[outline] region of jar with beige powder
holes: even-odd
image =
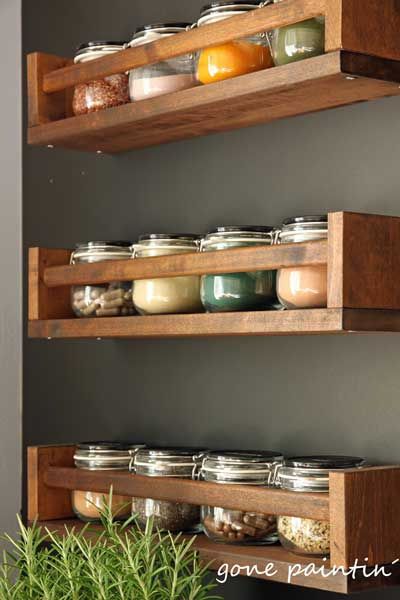
[[[327,265],[318,266],[296,266],[279,269],[277,277],[277,292],[278,298],[283,307],[287,309],[318,308],[325,308],[327,304]],[[292,217],[284,221],[279,237],[279,242],[283,244],[288,243],[298,243],[326,239],[328,235],[328,228],[327,215]]]
[[[133,281],[133,302],[136,309],[140,314],[145,315],[184,313],[195,313],[203,311],[200,296],[200,276],[183,276],[181,277],[159,278]],[[199,237],[192,234],[147,234],[140,237],[139,242],[135,248],[135,258],[146,258],[187,253],[195,253],[199,251]]]
[[[129,471],[130,465],[139,449],[144,447],[144,444],[128,443],[98,442],[78,443],[74,456],[75,466],[79,469],[94,471]],[[95,522],[100,520],[105,501],[111,503],[111,507],[114,518],[119,520],[127,518],[131,515],[131,498],[113,493],[112,495],[99,492],[80,490],[73,490],[72,495],[72,508],[77,517],[86,522]]]

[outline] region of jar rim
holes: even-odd
[[[94,441],[92,442],[81,442],[76,445],[76,449],[78,450],[96,452],[105,452],[109,451],[118,452],[118,451],[125,452],[133,449],[146,447],[143,443],[129,442],[120,442],[98,441]]]
[[[207,232],[206,237],[218,234],[231,233],[250,233],[248,234],[255,233],[271,233],[276,229],[272,226],[256,226],[251,225],[247,226],[219,226],[214,229]]]
[[[133,39],[135,39],[135,36],[139,34],[161,29],[161,30],[165,29],[178,30],[176,31],[171,31],[171,33],[178,33],[182,31],[186,30],[192,26],[192,24],[188,22],[167,22],[163,23],[153,23],[140,26],[136,28],[134,32]]]
[[[278,481],[282,488],[294,491],[310,491],[325,492],[329,491],[329,473],[332,471],[338,471],[351,468],[362,468],[367,464],[364,458],[357,457],[326,455],[314,456],[292,457],[286,458],[283,465],[280,469],[278,475]]]
[[[361,457],[336,455],[309,455],[311,456],[287,457],[285,460],[285,467],[305,469],[325,469],[330,470],[343,469],[347,469],[359,466],[361,464],[365,463],[365,459]]]
[[[141,458],[184,458],[201,456],[209,450],[202,447],[183,447],[165,446],[163,447],[141,448],[140,451]]]
[[[163,241],[171,240],[195,242],[202,238],[202,236],[198,234],[184,233],[174,233],[170,234],[158,233],[153,233],[149,234],[144,234],[140,235],[139,239],[139,243],[148,241],[159,240],[165,240]]]
[[[283,227],[287,227],[288,226],[298,224],[298,225],[316,223],[314,224],[326,223],[327,225],[328,219],[328,214],[322,215],[311,215],[297,216],[291,217],[284,219],[282,223]]]
[[[96,40],[94,41],[89,41],[81,44],[76,48],[76,52],[79,53],[86,50],[91,50],[95,51],[102,47],[114,47],[117,49],[123,49],[127,41],[122,41]]]
[[[205,460],[209,459],[216,461],[225,462],[229,464],[245,464],[249,463],[256,464],[263,464],[275,460],[283,460],[283,456],[282,453],[275,451],[256,451],[252,450],[242,451],[234,451],[229,450],[225,451],[214,451],[208,452],[204,459]]]
[[[217,11],[222,8],[223,9],[232,7],[232,9],[239,9],[242,11],[246,10],[247,11],[253,10],[261,5],[261,0],[231,0],[233,1],[225,0],[217,0],[207,4],[202,7],[200,13],[201,17],[205,16],[205,14],[211,11]],[[268,3],[272,3],[272,0],[271,1]]]
[[[115,241],[98,241],[80,242],[75,245],[76,249],[78,250],[91,249],[95,249],[103,247],[110,248],[108,247],[125,248],[131,248],[133,244],[133,241],[121,240]]]

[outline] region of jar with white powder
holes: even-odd
[[[193,87],[197,84],[195,73],[195,60],[193,54],[187,54],[182,56],[131,70],[129,79],[130,97],[132,101],[137,101],[178,91]],[[137,29],[129,46],[136,47],[186,31],[191,25],[187,23],[167,23],[165,24],[153,24],[144,26]]]
[[[194,313],[203,311],[200,296],[200,276],[182,276],[180,277],[158,278],[133,281],[133,302],[136,309],[141,315],[184,313]],[[195,253],[199,251],[199,237],[191,234],[147,234],[140,237],[139,242],[135,248],[135,259],[187,253]]]

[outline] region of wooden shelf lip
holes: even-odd
[[[235,486],[235,495],[229,486],[208,482],[183,479],[147,477],[124,472],[92,471],[74,468],[49,467],[44,476],[45,484],[50,487],[64,489],[90,491],[108,493],[112,485],[115,494],[126,496],[135,496],[175,502],[179,501],[197,505],[222,506],[228,509],[273,514],[281,513],[290,516],[298,516],[329,521],[329,494],[305,493],[294,494],[280,489],[267,489],[254,486]]]
[[[43,92],[50,93],[60,91],[78,84],[96,79],[100,79],[113,74],[127,71],[161,61],[197,51],[209,46],[223,44],[242,37],[244,33],[248,36],[292,24],[304,20],[325,15],[326,9],[326,0],[287,0],[283,3],[259,8],[246,14],[224,21],[222,27],[220,22],[185,32],[175,36],[135,48],[131,48],[117,54],[83,64],[79,64],[55,70],[44,75],[43,82]]]
[[[389,310],[341,309],[302,309],[304,310],[206,314],[145,316],[80,319],[76,318],[66,319],[30,321],[28,327],[29,338],[122,338],[205,337],[255,335],[265,336],[272,335],[336,334],[364,332],[400,332],[400,311]]]
[[[181,254],[141,259],[117,261],[107,261],[99,263],[68,265],[45,268],[43,279],[46,286],[50,287],[107,283],[111,281],[130,281],[144,279],[193,275],[216,274],[264,270],[273,270],[290,266],[311,265],[315,266],[327,264],[327,240],[313,242],[265,246],[259,246],[252,248],[242,248],[212,252],[205,252],[194,254]]]
[[[307,588],[345,594],[398,585],[400,581],[399,569],[391,567],[393,575],[390,579],[384,578],[367,578],[357,577],[354,581],[340,572],[334,575],[327,576],[327,572],[330,568],[329,561],[325,561],[319,558],[309,558],[292,554],[279,545],[269,546],[239,546],[215,543],[202,534],[198,534],[194,542],[194,547],[199,553],[200,557],[205,563],[210,564],[210,570],[217,571],[223,565],[227,565],[230,569],[236,565],[251,570],[251,576],[268,581],[282,583],[288,583],[288,577],[289,569],[295,565],[299,565],[303,570],[307,567],[312,565],[321,570],[318,574],[313,574],[306,576],[302,574],[292,579],[291,584]],[[87,525],[76,519],[42,521],[37,524],[55,534],[63,535],[68,530],[81,531]],[[102,525],[92,524],[86,530],[85,536],[91,539],[96,539],[103,531]],[[268,563],[273,563],[276,571],[273,576],[268,577],[264,574]],[[187,540],[190,536],[184,536]],[[241,574],[245,574],[244,569]]]
[[[60,147],[93,152],[115,153],[248,126],[283,118],[388,96],[400,94],[400,62],[356,53],[335,51],[327,54],[288,65],[245,75],[217,83],[202,86],[90,114],[37,125],[28,129],[29,144]],[[85,63],[85,69],[95,63]]]

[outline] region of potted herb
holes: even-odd
[[[114,522],[108,505],[102,516],[103,531],[99,534],[88,524],[81,530],[65,528],[65,532],[61,535],[35,525],[26,528],[19,518],[20,538],[16,541],[7,535],[3,537],[11,546],[11,551],[4,554],[3,564],[0,568],[0,600],[221,600],[211,593],[217,585],[209,579],[207,567],[201,564],[193,546],[194,538],[190,540],[164,532],[154,530],[150,520],[144,532],[135,527],[132,518],[123,523]]]

